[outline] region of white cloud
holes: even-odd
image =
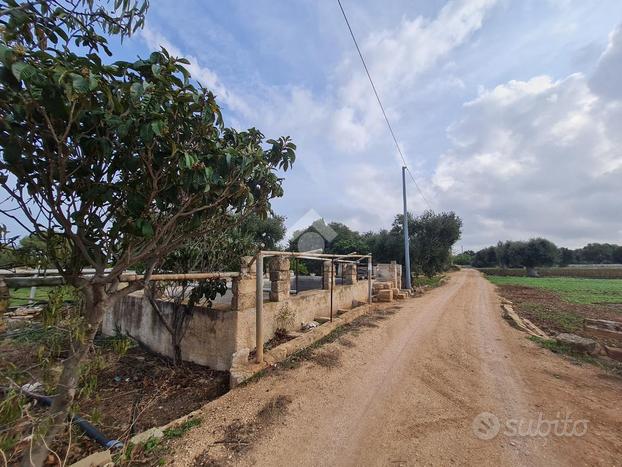
[[[472,34],[481,28],[485,17],[498,0],[452,0],[445,4],[434,19],[418,16],[411,20],[404,17],[397,28],[374,32],[361,42],[362,51],[391,120],[399,122],[400,116],[396,108],[417,93],[413,87],[421,74],[429,70],[470,38]],[[359,150],[365,149],[370,136],[386,130],[382,124],[382,116],[379,112],[367,78],[358,60],[347,58],[338,68],[338,74],[347,78],[339,84],[337,99],[338,113],[346,113],[347,118],[342,122],[342,134]],[[449,76],[434,83],[432,87],[453,87],[464,88],[464,82],[456,76]]]
[[[240,112],[243,114],[248,114],[250,110],[246,102],[240,97],[227,88],[214,71],[206,67],[200,65],[198,59],[191,55],[184,54],[161,33],[147,25],[141,30],[140,34],[143,39],[151,49],[158,50],[162,47],[166,49],[172,56],[183,57],[187,58],[190,63],[187,67],[193,78],[212,91],[217,97],[221,101],[227,104],[232,110]]]
[[[601,57],[596,71],[592,77],[590,85],[594,92],[606,98],[617,100],[622,99],[622,87],[620,84],[622,73],[622,25],[620,25],[610,34],[608,45]]]
[[[538,76],[526,81],[513,80],[489,90],[483,90],[478,97],[464,105],[462,118],[447,130],[453,146],[441,157],[434,176],[437,194],[442,204],[450,206],[466,219],[466,245],[481,246],[499,240],[543,236],[570,246],[578,246],[589,241],[622,241],[619,234],[622,223],[620,200],[622,196],[622,103],[618,99],[619,82],[609,73],[622,68],[622,35],[619,28],[610,38],[609,45],[591,79],[578,73],[556,81],[546,76]]]
[[[622,174],[622,92],[617,79],[622,73],[622,27],[613,32],[593,74],[563,72],[541,66],[518,71],[512,58],[502,57],[505,48],[483,47],[507,38],[496,29],[485,38],[484,25],[495,9],[496,0],[451,0],[430,17],[405,15],[393,27],[375,31],[373,19],[353,24],[371,72],[408,159],[422,161],[420,184],[435,208],[455,210],[465,221],[465,246],[476,247],[502,239],[544,235],[571,246],[594,240],[617,241],[622,227],[618,210],[621,188],[617,180]],[[204,57],[196,47],[191,72],[215,92],[230,111],[229,122],[241,127],[256,125],[268,136],[290,134],[298,146],[298,161],[285,180],[286,198],[276,203],[276,209],[295,219],[312,207],[328,220],[347,220],[355,228],[366,230],[386,227],[401,208],[399,162],[375,99],[352,45],[347,42],[342,60],[331,59],[331,68],[322,70],[323,83],[263,84],[261,79],[246,83],[236,75],[225,84],[221,76],[195,58]],[[548,47],[545,40],[552,32],[548,22],[535,31],[522,31],[506,49],[520,54],[521,64],[531,58],[525,44],[542,44],[536,56]],[[407,150],[421,150],[421,143],[408,130],[446,128],[451,121],[447,131],[447,141],[430,146],[424,155]],[[181,54],[162,34],[150,29],[142,35],[151,47],[162,44],[174,53]],[[410,183],[412,209],[419,213],[424,207]],[[478,83],[486,83],[472,100],[458,108]],[[352,4],[351,19],[363,12],[365,7]],[[452,93],[452,104],[443,108],[448,93]],[[577,10],[575,5],[559,6],[560,10]],[[298,51],[283,44],[283,54]],[[560,46],[558,42],[548,53],[553,57]],[[424,177],[431,165],[432,177],[427,183]],[[550,23],[566,21],[562,14]],[[419,139],[434,135],[416,134]],[[322,64],[310,63],[314,70]]]

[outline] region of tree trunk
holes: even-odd
[[[33,437],[31,452],[23,454],[22,467],[43,466],[48,454],[48,448],[56,435],[62,431],[74,400],[79,380],[80,365],[91,347],[105,312],[112,303],[103,285],[88,285],[84,286],[84,309],[86,330],[84,340],[75,346],[75,351],[63,363],[63,368],[57,386],[56,394],[53,399],[49,415],[43,427],[44,431],[40,435]]]

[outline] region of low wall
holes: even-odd
[[[181,345],[182,359],[220,370],[230,370],[233,354],[242,349],[255,349],[255,307],[237,311],[216,309],[208,310],[198,307],[194,311]],[[105,335],[126,334],[142,343],[154,352],[172,358],[173,352],[170,335],[147,299],[140,294],[135,294],[124,298],[104,318],[101,331]],[[330,312],[330,290],[311,290],[294,295],[285,300],[276,302],[264,301],[263,314],[264,340],[273,339],[276,329],[299,330],[301,325],[319,317],[328,316]],[[354,302],[367,302],[368,284],[366,280],[349,285],[336,286],[333,291],[333,309],[335,317],[338,308],[351,308]],[[162,303],[161,308],[167,319],[172,309],[170,304]]]
[[[330,290],[310,290],[291,297],[287,300],[280,302],[264,302],[263,309],[263,335],[266,342],[274,336],[276,330],[280,328],[290,331],[300,329],[301,325],[320,317],[327,317],[330,313]],[[333,290],[333,312],[335,317],[339,308],[352,308],[354,302],[367,302],[368,294],[368,287],[367,280],[350,285],[336,286]],[[255,308],[250,308],[238,312],[237,350],[245,348],[252,349],[256,348],[255,333]]]
[[[181,343],[182,360],[196,363],[218,370],[226,370],[230,368],[231,362],[231,356],[235,351],[237,324],[237,313],[232,311],[195,307],[185,335]],[[105,314],[102,324],[102,334],[110,336],[118,333],[132,337],[155,353],[169,357],[174,355],[170,334],[149,302],[142,294],[138,293],[123,298],[111,311]],[[169,319],[172,308],[172,304],[165,302],[160,302],[160,308],[164,316]]]

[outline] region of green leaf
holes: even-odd
[[[153,225],[150,223],[146,221],[144,221],[141,226],[141,232],[143,236],[148,237],[148,238],[153,237],[154,233]]]
[[[96,89],[98,87],[99,81],[96,77],[91,74],[88,81],[89,85],[89,90],[92,91]]]
[[[27,81],[35,74],[35,68],[30,65],[23,62],[16,62],[11,66],[11,70],[13,74],[18,81],[20,80]]]
[[[153,131],[156,135],[160,136],[162,135],[162,131],[165,127],[165,123],[162,121],[155,121],[151,123],[151,127]]]
[[[79,93],[85,93],[89,91],[90,87],[89,80],[80,75],[72,73],[71,75],[72,81],[72,86],[75,91]]]
[[[0,60],[5,66],[9,67],[11,63],[13,54],[13,50],[5,45],[4,44],[0,44]]]
[[[142,83],[133,83],[130,88],[130,93],[133,98],[135,98],[140,97],[143,93],[143,87]]]

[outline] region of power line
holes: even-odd
[[[404,166],[409,175],[421,196],[427,205],[430,210],[431,206],[409,168],[390,122],[387,115],[368,68],[350,24],[344,9],[341,3],[341,0],[337,0],[347,26],[360,58],[373,91],[383,115],[388,128]]]

